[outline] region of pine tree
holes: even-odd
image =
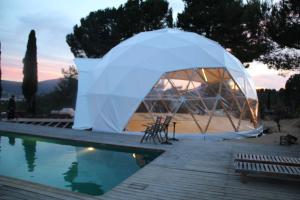
[[[185,8],[183,12],[178,14],[177,26],[183,30],[195,32],[203,35],[220,43],[223,47],[228,49],[244,63],[250,62],[257,58],[268,50],[269,46],[262,30],[263,23],[266,11],[266,4],[262,4],[257,0],[249,0],[245,5],[242,0],[213,0],[215,1],[207,0],[183,0],[185,4]]]
[[[71,50],[75,57],[101,57],[105,54],[112,48],[122,41],[132,36],[137,33],[144,31],[148,31],[173,26],[172,11],[169,7],[167,0],[128,0],[125,4],[120,6],[117,8],[108,8],[92,12],[86,17],[81,19],[80,25],[74,25],[73,33],[66,35],[66,40],[71,49]]]
[[[259,59],[271,68],[289,70],[300,70],[300,56],[299,52],[300,46],[300,0],[282,0],[272,5],[267,17],[266,24],[266,28],[268,36],[273,43],[273,49],[269,53],[264,55]]]
[[[35,31],[31,29],[28,40],[26,53],[24,58],[23,61],[24,66],[23,69],[23,78],[22,91],[27,103],[28,112],[35,114],[36,108],[36,101],[35,103],[36,94],[38,87],[37,66],[37,51],[36,40]]]

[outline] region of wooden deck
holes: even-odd
[[[99,198],[95,198],[87,195],[70,192],[66,190],[59,189],[46,186],[39,184],[33,183],[26,181],[22,181],[17,179],[0,176],[0,200],[67,200],[65,199],[72,200],[93,200],[97,199],[99,200]]]
[[[118,200],[128,199],[132,200],[151,199],[167,200],[172,199],[176,200],[183,199],[296,199],[300,199],[300,183],[299,179],[280,179],[268,178],[260,176],[249,176],[246,183],[242,183],[240,175],[234,172],[233,160],[236,154],[242,152],[246,153],[289,156],[300,158],[300,146],[296,145],[288,147],[284,147],[277,145],[256,145],[226,141],[220,142],[206,141],[198,139],[183,139],[173,145],[165,145],[143,144],[139,143],[140,136],[120,134],[98,133],[46,127],[18,124],[12,126],[8,123],[0,122],[0,130],[14,131],[26,134],[41,135],[45,137],[51,137],[101,143],[106,143],[115,145],[148,148],[165,151],[164,153],[149,164],[141,169],[110,191],[98,198],[87,196],[41,185],[13,179],[5,177],[0,177],[0,199],[66,199],[109,199]],[[4,192],[7,197],[2,197]]]

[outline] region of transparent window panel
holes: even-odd
[[[251,130],[255,128],[254,123],[252,118],[250,109],[248,105],[246,103],[246,107],[245,105],[243,112],[242,111],[241,116],[239,124],[240,126],[238,127],[238,131],[244,131]]]
[[[167,113],[169,112],[167,107],[165,107],[165,106],[162,102],[162,100],[151,100],[145,99],[144,102],[150,113],[152,113],[158,115],[161,113]]]
[[[205,129],[209,120],[209,118],[211,114],[211,112],[201,101],[197,100],[190,100],[185,102],[185,105],[192,117],[198,127],[198,130],[199,128],[201,132],[205,132]]]
[[[226,109],[222,99],[220,99],[216,101],[214,108],[215,109],[211,111],[211,114],[206,127],[205,130],[207,133],[226,132],[231,132],[235,131],[235,126],[234,126],[230,116]],[[222,128],[222,132],[221,130]]]
[[[231,79],[226,78],[228,79],[224,80],[221,94],[222,98],[222,105],[225,112],[230,121],[233,125],[233,127],[237,132],[237,128],[239,123],[241,112],[246,101],[246,98],[244,97],[242,92],[235,82],[230,78]],[[226,71],[224,76],[229,77],[229,75]]]
[[[194,69],[193,73],[194,71],[192,78],[191,76],[191,81],[189,87],[188,94],[187,92],[186,98],[192,98],[193,96],[202,97],[215,97],[217,92],[217,90],[215,90],[215,86],[217,88],[218,87],[218,83],[214,84],[216,85],[214,86],[209,85],[206,81],[200,69]]]
[[[231,124],[234,129],[234,131],[237,131],[237,129],[240,117],[241,112],[240,111],[236,105],[235,101],[234,100],[230,102],[225,102],[223,98],[222,101],[220,103],[223,112],[229,120]]]
[[[202,87],[200,91],[201,96],[205,98],[206,97],[214,97],[218,95],[220,86],[220,83],[223,76],[223,69],[197,69],[197,75],[203,79],[204,81]]]
[[[237,71],[231,69],[230,72],[230,73],[232,76],[233,80],[235,80],[235,82],[239,87],[241,90],[241,91],[245,92],[246,91],[245,80],[245,76],[244,74]]]
[[[215,83],[220,82],[220,80],[223,75],[223,69],[221,68],[201,68],[203,69],[198,69],[198,74],[202,76],[207,83],[211,84]]]
[[[223,110],[218,110],[215,115],[211,118],[209,125],[206,132],[209,133],[219,133],[230,132],[234,132],[235,130],[232,124],[229,120],[227,116],[223,113]]]
[[[251,109],[253,113],[255,118],[258,116],[258,101],[257,100],[249,99],[248,100],[250,108]]]
[[[151,113],[137,113],[137,112],[133,114],[127,126],[126,131],[133,132],[140,132],[144,131],[146,127],[145,125],[155,122],[153,120],[153,115],[152,117]]]
[[[190,111],[185,101],[185,103],[182,104],[175,115],[174,114],[173,121],[177,122],[176,123],[176,133],[200,133],[202,132],[202,128],[198,126],[200,126],[195,120],[195,114],[191,113],[191,109]]]
[[[248,101],[249,110],[251,111],[250,114],[251,112],[253,122],[255,126],[258,124],[258,101],[251,99],[247,99]]]
[[[225,68],[224,70],[223,81],[232,80],[232,77],[231,76]]]
[[[247,98],[257,99],[256,88],[255,90],[254,83],[250,80],[249,80],[247,76],[245,79],[246,95]]]
[[[217,100],[220,98],[216,97],[211,97],[209,98],[203,98],[203,101],[207,110],[207,112],[214,111],[215,109],[213,108],[217,105],[215,105]]]
[[[242,91],[239,85],[238,85],[227,71],[224,71],[224,77],[223,86],[232,93],[236,96],[240,96],[244,97],[245,96]]]
[[[168,73],[165,76],[169,81],[173,87],[177,92],[180,96],[182,96],[186,95],[187,92],[191,90],[192,86],[192,83],[191,83],[194,70],[184,70],[180,71]]]
[[[144,104],[144,102],[142,102],[136,111],[132,116],[127,125],[126,129],[125,129],[126,131],[135,132],[140,132],[145,130],[145,126],[143,126],[154,122],[154,118],[152,114],[150,112],[149,113],[147,108]]]
[[[191,77],[193,73],[193,69],[189,69],[187,70],[180,70],[172,72],[170,72],[166,73],[165,77],[169,79],[180,80],[190,80],[190,76]]]
[[[176,90],[172,85],[168,79],[165,79],[163,76],[163,78],[159,80],[151,90],[147,96],[145,97],[148,99],[158,99],[172,97],[178,97],[180,96]]]
[[[247,130],[253,129],[258,120],[257,113],[258,104],[256,99],[247,99],[242,90],[241,85],[245,90],[245,82],[244,75],[238,73],[232,74],[223,68],[192,68],[194,69],[182,70],[165,73],[161,78],[154,86],[146,97],[129,122],[127,128],[130,131],[142,131],[144,127],[136,124],[145,124],[154,121],[157,116],[164,116],[169,115],[173,116],[172,122],[176,122],[176,133],[201,133],[206,132],[210,133],[221,132],[229,132]],[[239,79],[236,82],[235,78]]]
[[[234,114],[235,112],[235,116],[238,117],[239,117],[241,110],[241,106],[240,106],[238,101],[236,97],[232,96],[232,95],[227,93],[227,94],[222,93],[222,97],[221,98],[222,102],[222,106],[226,107],[225,108],[225,109]]]

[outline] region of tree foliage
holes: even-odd
[[[300,69],[300,50],[287,48],[280,48],[276,45],[275,45],[272,51],[266,54],[261,56],[258,60],[268,65],[269,68],[273,68],[277,70],[286,70],[299,71]]]
[[[78,83],[78,73],[75,67],[70,65],[68,69],[62,69],[63,78],[60,81],[52,94],[54,99],[57,103],[57,108],[70,107],[75,108],[76,99]]]
[[[22,91],[27,103],[28,111],[34,114],[35,114],[36,105],[35,104],[35,100],[36,94],[38,87],[37,66],[37,51],[36,40],[35,31],[31,30],[30,34],[28,39],[27,48],[24,59],[23,60],[24,67],[23,68],[23,76]]]
[[[185,8],[183,12],[178,15],[177,26],[185,30],[195,32],[217,41],[224,47],[230,49],[232,53],[238,57],[243,63],[252,61],[269,50],[268,42],[265,38],[264,32],[262,30],[264,26],[263,22],[268,5],[260,3],[258,0],[249,0],[245,5],[242,0],[217,0],[213,1],[209,0],[183,0],[185,4]]]
[[[264,112],[277,111],[275,110],[281,107],[281,108],[285,108],[285,117],[299,117],[300,115],[300,74],[294,74],[286,81],[285,88],[281,88],[281,89],[277,91],[274,89],[258,89],[257,91],[260,109],[262,116]]]
[[[272,5],[271,9],[268,15],[266,23],[267,31],[268,36],[273,43],[273,50],[269,53],[262,56],[260,60],[269,65],[269,67],[277,69],[294,70],[299,70],[300,66],[300,0],[281,0],[276,4]]]
[[[225,48],[227,48],[247,66],[247,63],[256,60],[266,63],[270,68],[299,70],[300,62],[300,36],[300,0],[281,0],[275,4],[268,4],[268,0],[263,1],[257,0],[190,0],[183,0],[185,4],[184,12],[178,14],[178,18],[176,26],[181,29],[198,33],[217,41]],[[173,27],[172,10],[169,6],[167,0],[129,0],[125,3],[117,8],[109,8],[92,12],[80,21],[80,25],[75,25],[72,33],[67,35],[66,39],[75,57],[101,57],[119,43],[137,33],[166,27]]]
[[[273,4],[267,23],[267,28],[269,36],[281,47],[300,48],[300,36],[299,38],[300,32],[300,0],[282,0],[277,4]]]
[[[86,17],[81,19],[80,25],[75,25],[73,29],[73,33],[67,35],[66,40],[71,49],[71,50],[75,57],[101,57],[113,47],[122,41],[142,31],[147,31],[161,28],[173,25],[172,16],[172,12],[167,1],[165,0],[128,0],[125,4],[120,6],[117,8],[108,8],[92,12]]]

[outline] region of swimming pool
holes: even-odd
[[[153,152],[142,150],[135,150],[115,148],[89,143],[81,143],[72,141],[48,139],[31,136],[25,136],[12,133],[8,133],[0,132],[0,175],[7,176],[30,181],[86,194],[98,196],[108,191],[114,187],[158,156],[161,152]]]

